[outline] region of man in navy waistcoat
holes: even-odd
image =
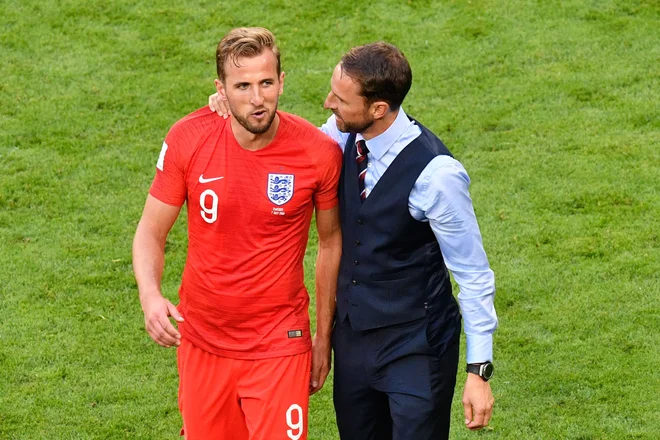
[[[460,288],[459,297],[467,338],[467,377],[463,399],[466,427],[477,430],[488,424],[492,412],[493,398],[488,380],[492,375],[492,335],[498,324],[494,304],[494,277],[486,257],[468,189],[470,181],[466,171],[432,132],[404,112],[401,105],[413,81],[409,63],[399,49],[387,43],[373,43],[354,48],[342,57],[331,78],[331,88],[324,105],[334,113],[321,128],[344,148],[344,159],[339,191],[343,244],[337,292],[337,307],[333,341],[335,357],[334,399],[340,436],[344,440],[426,440],[448,438],[451,407],[458,367],[461,314],[452,292],[448,268]]]

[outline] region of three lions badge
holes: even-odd
[[[294,179],[294,174],[273,174],[269,173],[268,178],[268,189],[267,193],[270,201],[279,206],[288,202],[293,197]]]

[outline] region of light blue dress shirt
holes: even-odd
[[[410,213],[416,220],[429,223],[442,251],[445,263],[459,286],[458,300],[462,311],[467,347],[467,363],[475,363],[493,360],[492,335],[497,326],[497,317],[494,306],[494,274],[490,268],[483,246],[480,232],[469,193],[470,179],[464,167],[452,157],[442,155],[434,158],[421,173],[411,191],[408,202]],[[407,117],[401,107],[396,119],[385,132],[374,138],[366,141],[368,151],[368,166],[365,178],[365,187],[368,195],[389,166],[403,149],[421,134],[421,129]],[[338,131],[335,118],[333,114],[320,129],[338,142],[343,150],[349,134]],[[357,134],[357,140],[364,139],[361,134]]]

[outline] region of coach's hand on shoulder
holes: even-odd
[[[310,395],[314,394],[322,388],[329,373],[331,366],[331,345],[330,338],[326,338],[315,335],[313,339],[312,352],[312,361],[310,383]]]
[[[492,411],[494,400],[489,382],[485,381],[479,376],[468,372],[462,402],[464,407],[465,421],[466,427],[471,430],[477,430],[487,426],[492,415]]]
[[[160,345],[167,348],[180,345],[180,340],[181,336],[168,317],[174,318],[178,322],[183,322],[184,320],[173,304],[159,293],[154,293],[149,295],[143,296],[140,299],[145,318],[145,327],[148,333],[153,340]]]
[[[218,93],[209,96],[209,107],[211,111],[215,111],[218,115],[226,119],[231,113],[226,101],[222,100]]]

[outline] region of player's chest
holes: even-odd
[[[285,157],[281,159],[257,160],[240,156],[236,157],[230,155],[217,156],[206,158],[200,157],[187,172],[188,202],[191,217],[199,214],[198,220],[208,224],[223,224],[231,222],[268,225],[288,223],[305,215],[312,205],[312,198],[317,186],[317,181],[313,167]]]

